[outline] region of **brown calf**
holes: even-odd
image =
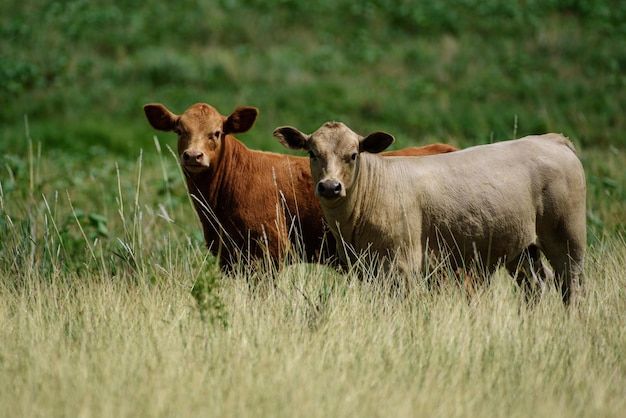
[[[210,251],[219,258],[223,269],[228,270],[240,260],[261,259],[267,257],[274,263],[279,263],[291,247],[309,261],[316,262],[330,260],[335,254],[335,241],[331,234],[327,234],[322,211],[315,193],[307,158],[268,152],[250,150],[232,135],[248,131],[253,126],[259,111],[252,107],[239,107],[228,117],[223,116],[212,106],[200,103],[191,106],[181,115],[176,115],[160,104],[148,104],[143,107],[149,123],[158,130],[178,133],[178,153],[189,191],[202,224],[206,243]],[[435,144],[423,147],[414,147],[388,153],[385,155],[427,155],[453,151],[457,149],[444,144]]]

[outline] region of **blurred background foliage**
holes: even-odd
[[[254,148],[285,151],[270,135],[277,125],[293,125],[309,133],[328,120],[342,120],[361,134],[383,129],[397,136],[397,147],[442,141],[464,146],[548,131],[563,132],[581,147],[624,148],[626,96],[626,2],[615,0],[444,0],[438,1],[390,0],[279,0],[155,1],[54,0],[29,1],[5,0],[0,6],[0,154],[25,154],[28,136],[43,145],[43,150],[86,157],[108,155],[137,157],[140,148],[153,148],[153,132],[141,111],[145,102],[161,102],[178,114],[197,101],[210,103],[227,116],[237,105],[252,105],[261,109],[257,125],[241,139]],[[173,146],[174,137],[157,133]]]

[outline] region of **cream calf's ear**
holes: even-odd
[[[159,103],[153,104],[146,104],[143,108],[148,121],[153,128],[158,130],[167,132],[172,131],[176,128],[179,116],[171,112],[163,105]]]
[[[374,132],[366,137],[361,139],[359,145],[359,152],[378,153],[382,152],[392,144],[395,140],[393,136],[387,133],[383,132]]]
[[[274,130],[273,135],[281,144],[287,148],[295,150],[307,149],[308,136],[303,133],[295,128],[288,126],[283,127],[279,127]]]

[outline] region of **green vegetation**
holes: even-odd
[[[626,311],[626,149],[624,111],[626,107],[626,3],[617,1],[535,0],[502,2],[493,0],[399,1],[261,1],[163,2],[47,1],[35,2],[0,2],[0,261],[0,412],[2,416],[618,416],[626,407],[626,370],[624,322]],[[383,129],[397,136],[397,147],[440,141],[465,146],[546,131],[564,132],[576,143],[588,180],[588,255],[585,268],[587,287],[582,304],[567,311],[552,288],[535,307],[525,304],[512,280],[502,273],[470,298],[459,285],[445,284],[435,291],[419,285],[403,298],[390,293],[384,276],[361,281],[356,273],[339,274],[324,266],[296,263],[280,271],[242,270],[224,278],[203,245],[201,229],[173,154],[174,136],[152,131],[140,109],[146,102],[162,102],[177,113],[198,101],[211,103],[226,115],[238,105],[257,105],[262,113],[254,129],[240,138],[254,148],[285,151],[270,135],[275,126],[289,124],[310,132],[329,119],[342,120],[361,133]]]
[[[150,146],[153,133],[143,119],[141,104],[158,101],[179,112],[197,101],[212,103],[225,114],[242,104],[260,107],[261,118],[249,138],[254,147],[280,150],[270,134],[277,125],[293,124],[311,132],[329,119],[342,120],[360,132],[385,129],[397,136],[400,146],[441,140],[463,146],[527,134],[558,130],[584,146],[624,146],[626,95],[626,51],[621,43],[626,35],[626,3],[608,0],[535,0],[502,2],[498,0],[394,1],[245,1],[178,2],[176,6],[158,1],[60,1],[22,2],[9,0],[0,4],[0,135],[0,152],[25,152],[23,115],[28,115],[33,139],[42,142],[47,152],[53,148],[88,155],[93,148],[133,157],[138,149]]]

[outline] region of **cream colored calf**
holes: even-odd
[[[363,138],[341,123],[328,122],[310,136],[290,127],[277,128],[273,134],[285,147],[308,150],[312,176],[325,218],[337,241],[340,258],[347,263],[350,253],[359,254],[367,250],[385,258],[396,258],[411,275],[421,273],[424,255],[445,256],[455,269],[477,264],[491,273],[501,262],[524,283],[543,282],[549,273],[540,260],[541,251],[555,270],[564,303],[568,303],[575,289],[582,271],[586,243],[585,180],[583,168],[569,140],[559,134],[549,134],[478,146],[451,153],[424,157],[381,157],[377,154],[387,148],[395,139],[390,135],[380,131]]]

